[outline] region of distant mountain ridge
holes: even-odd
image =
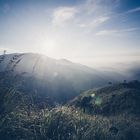
[[[80,64],[74,63],[70,61],[65,59],[61,59],[57,60],[43,55],[30,53],[26,53],[20,54],[16,53],[14,54],[8,54],[0,56],[0,60],[2,60],[0,64],[0,72],[5,71],[11,67],[13,67],[10,69],[14,69],[14,72],[20,74],[20,73],[24,73],[24,77],[26,78],[24,83],[23,86],[29,87],[30,91],[31,91],[33,87],[37,90],[37,92],[44,94],[53,100],[57,102],[64,102],[78,95],[80,92],[91,88],[98,87],[106,85],[109,81],[116,82],[111,76],[106,75],[106,74],[99,71]]]

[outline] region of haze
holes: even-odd
[[[102,67],[123,65],[132,64],[139,64],[140,56],[140,11],[140,1],[138,0],[70,0],[0,0],[0,51],[7,50],[7,53],[18,52],[28,52],[39,53],[44,54],[50,57],[57,58],[63,58],[93,67]]]

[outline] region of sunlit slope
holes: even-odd
[[[80,93],[80,91],[83,91],[91,88],[98,87],[108,84],[109,81],[113,82],[117,81],[112,79],[112,73],[109,77],[108,74],[103,73],[98,70],[90,68],[80,64],[74,63],[70,61],[63,59],[56,60],[43,55],[36,54],[30,53],[26,53],[28,54],[11,54],[5,55],[0,57],[1,62],[0,65],[0,70],[5,72],[8,68],[14,71],[14,73],[19,74],[19,75],[24,73],[24,79],[25,77],[23,84],[24,88],[23,88],[27,93],[27,91],[32,92],[33,90],[41,94],[44,94],[55,101],[62,102],[66,101],[72,98]],[[118,79],[122,76],[118,74]]]
[[[133,81],[128,83],[124,83],[113,85],[108,87],[102,88],[96,90],[92,89],[85,92],[71,101],[69,104],[70,106],[74,106],[79,108],[83,110],[85,112],[91,114],[95,114],[107,116],[111,116],[123,114],[127,114],[129,115],[131,114],[140,115],[140,82],[138,81]]]

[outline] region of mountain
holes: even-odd
[[[125,113],[127,114],[131,114],[140,115],[140,82],[136,80],[126,83],[114,84],[114,85],[102,88],[96,89],[92,89],[84,92],[84,93],[70,101],[69,105],[72,106],[76,106],[74,107],[79,108],[86,112],[90,114],[97,114],[107,116],[113,116]]]
[[[19,92],[14,92],[9,90],[9,92],[5,92],[3,98],[0,98],[0,110],[3,106],[5,110],[3,113],[0,113],[0,140],[21,140],[19,139],[27,140],[76,140],[140,140],[140,102],[140,81],[132,81],[128,83],[123,83],[107,86],[103,88],[93,89],[86,91],[72,100],[66,104],[62,106],[55,106],[54,108],[48,109],[48,107],[41,109],[34,105],[34,98],[29,98],[23,94]],[[2,97],[1,93],[0,97]],[[30,102],[27,100],[31,100]]]
[[[128,82],[128,81],[123,75],[113,72],[99,71],[64,59],[58,60],[37,54],[10,54],[0,56],[0,139],[3,140],[139,140],[140,138],[140,82],[136,80]],[[125,78],[122,84],[118,81]]]
[[[21,54],[15,53],[17,54],[9,54],[1,55],[0,58],[0,72],[3,72],[9,70],[13,71],[15,74],[22,75],[22,84],[21,89],[25,92],[31,93],[32,92],[37,92],[42,95],[47,97],[55,103],[63,103],[69,100],[78,95],[79,95],[80,92],[91,88],[100,87],[109,83],[107,82],[116,82],[120,80],[123,76],[116,73],[115,74],[110,72],[110,76],[109,77],[109,73],[90,68],[86,66],[76,63],[74,63],[68,60],[64,59],[53,59],[49,57],[43,55],[30,53]],[[117,80],[112,76],[117,77]]]
[[[140,80],[140,64],[138,63],[137,62],[134,66],[127,70],[127,73],[129,73],[129,79],[135,79]]]

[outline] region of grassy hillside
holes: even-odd
[[[130,116],[121,115],[112,117],[104,117],[100,115],[95,115],[91,116],[81,112],[80,111],[73,108],[62,106],[64,107],[58,107],[49,111],[49,110],[34,111],[29,115],[23,110],[12,112],[8,114],[2,119],[1,118],[0,129],[0,138],[3,140],[18,140],[22,139],[27,140],[67,140],[108,140],[139,140],[140,134],[139,136],[140,128],[140,122],[139,118],[132,115]]]
[[[106,74],[101,72],[98,70],[76,63],[74,63],[64,59],[54,59],[43,55],[30,53],[20,54],[16,53],[18,54],[5,54],[0,56],[0,72],[4,72],[8,70],[12,70],[15,74],[20,74],[24,73],[24,75],[22,75],[22,84],[20,88],[21,88],[23,92],[31,92],[34,90],[47,97],[48,97],[58,103],[64,103],[71,99],[72,99],[78,95],[79,95],[80,91],[83,91],[91,88],[96,87],[102,86],[108,83],[108,81],[116,81],[111,78],[111,76],[107,76]],[[116,75],[118,74],[113,74]]]
[[[0,120],[0,139],[3,140],[139,140],[140,136],[140,128],[139,105],[139,82],[135,81],[134,82],[116,85],[95,90],[91,90],[87,91],[76,98],[66,105],[62,106],[56,106],[53,108],[48,108],[47,105],[40,108],[37,102],[34,102],[35,99],[41,99],[35,94],[31,99],[27,95],[23,97],[24,93],[19,93],[17,89],[15,92],[8,92],[1,98],[0,107],[1,111]],[[98,98],[95,97],[98,95]],[[3,105],[4,109],[2,110]]]
[[[31,88],[24,79],[24,73],[16,74],[15,75],[14,70],[19,61],[17,58],[14,58],[6,71],[0,73],[0,140],[139,140],[140,138],[140,82],[134,81],[127,83],[126,82],[121,84],[111,85],[107,87],[98,89],[94,89],[86,91],[79,96],[64,105],[56,105],[55,102],[50,99],[42,94],[39,89],[37,90],[35,85]],[[31,79],[34,81],[36,79]]]
[[[122,113],[126,113],[131,114],[140,115],[140,82],[136,80],[128,83],[123,83],[109,86],[104,88],[96,89],[92,89],[85,92],[71,101],[69,104],[72,106],[73,106],[77,107],[81,109],[85,112],[91,114],[97,114],[107,116],[118,115]]]

